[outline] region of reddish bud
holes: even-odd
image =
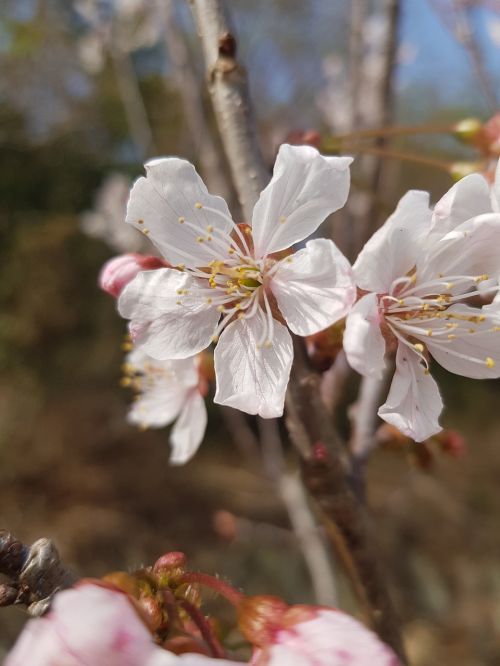
[[[105,263],[99,275],[98,281],[100,288],[112,296],[117,298],[128,283],[135,278],[138,273],[142,271],[168,267],[168,264],[160,258],[150,255],[143,255],[136,253],[131,253],[117,256]]]
[[[321,136],[319,132],[311,129],[305,130],[296,129],[298,130],[293,130],[287,135],[284,142],[293,145],[309,145],[319,149],[321,142]]]
[[[213,526],[217,535],[229,541],[233,541],[236,538],[238,530],[237,520],[234,514],[225,510],[219,510],[214,513],[213,518]]]
[[[445,430],[434,437],[443,451],[453,457],[459,458],[466,454],[466,443],[464,438],[458,431],[450,430]]]
[[[322,441],[318,441],[313,444],[312,455],[313,459],[317,462],[326,462],[329,456],[327,446]]]
[[[185,569],[187,564],[187,557],[183,552],[177,551],[172,551],[161,556],[153,565],[153,573],[158,574],[169,573],[173,571],[180,571]]]
[[[281,628],[284,614],[289,607],[284,601],[277,597],[263,595],[250,597],[244,598],[240,603],[238,610],[238,620],[240,630],[246,639],[250,641],[254,646],[262,647],[271,642],[275,633]]]

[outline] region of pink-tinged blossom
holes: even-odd
[[[456,183],[431,212],[426,192],[410,191],[401,199],[395,212],[366,244],[353,267],[357,285],[364,293],[348,315],[344,337],[344,348],[350,365],[364,376],[381,377],[386,365],[384,356],[387,350],[396,350],[396,368],[386,403],[378,409],[380,417],[417,441],[422,441],[440,431],[439,418],[443,405],[437,384],[429,373],[430,356],[450,372],[473,378],[496,378],[500,376],[500,303],[477,308],[473,296],[488,295],[490,300],[497,291],[500,268],[500,216],[486,179],[473,173]],[[492,192],[498,191],[500,181],[498,177]]]
[[[150,255],[144,255],[136,253],[130,253],[117,256],[111,259],[105,263],[101,270],[98,278],[98,282],[101,289],[115,298],[117,298],[128,283],[141,271],[165,267],[166,263],[157,257]]]
[[[136,611],[126,594],[94,584],[86,583],[75,588],[58,593],[55,597],[50,613],[42,618],[31,620],[27,623],[16,644],[4,661],[4,666],[200,666],[214,666],[218,664],[237,666],[234,662],[216,660],[197,654],[186,654],[178,656],[157,646],[152,635]]]
[[[379,640],[377,636],[352,617],[338,610],[317,608],[308,606],[292,606],[284,615],[280,622],[281,626],[273,632],[271,640],[254,654],[251,665],[259,666],[400,666],[400,662],[392,650]]]
[[[161,360],[191,357],[215,341],[216,402],[267,418],[278,417],[283,413],[284,397],[293,358],[293,346],[289,331],[304,336],[320,331],[345,316],[355,297],[351,267],[331,240],[315,239],[290,257],[280,254],[315,231],[327,216],[344,205],[349,187],[349,157],[324,157],[310,146],[293,147],[285,144],[280,148],[271,182],[263,191],[254,209],[250,235],[235,224],[223,199],[210,195],[191,163],[175,158],[158,159],[146,164],[147,177],[137,180],[131,192],[126,221],[144,231],[174,268],[140,273],[123,291],[119,300],[119,313],[131,320],[130,331],[135,343],[151,356]]]
[[[199,375],[200,356],[181,359],[159,361],[150,357],[140,348],[136,348],[127,356],[125,365],[126,383],[131,385],[138,393],[128,415],[128,421],[143,428],[159,428],[174,423],[170,435],[171,450],[170,459],[171,464],[184,464],[195,454],[204,436],[207,422],[207,414],[203,396],[206,391],[206,381]]]

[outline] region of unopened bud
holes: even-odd
[[[169,265],[161,259],[157,257],[149,255],[143,255],[135,253],[117,256],[105,263],[99,275],[98,281],[100,288],[114,297],[117,298],[128,283],[134,279],[139,272],[146,270],[150,270],[167,267]]]
[[[460,121],[454,125],[453,130],[454,135],[461,141],[465,143],[474,143],[483,128],[482,122],[476,118],[467,118]]]
[[[185,570],[187,563],[187,557],[183,552],[177,551],[172,551],[161,556],[153,565],[153,571],[155,574],[164,573],[168,573],[174,570]]]

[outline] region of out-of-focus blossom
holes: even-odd
[[[297,335],[307,336],[326,328],[345,315],[355,298],[350,265],[331,240],[315,239],[291,256],[285,251],[315,231],[325,217],[345,204],[349,186],[349,166],[351,158],[323,157],[313,147],[284,145],[279,151],[272,180],[261,194],[253,213],[252,226],[243,230],[232,221],[224,199],[210,195],[192,165],[177,158],[158,159],[147,164],[147,178],[140,178],[132,189],[127,211],[127,222],[142,230],[156,245],[168,262],[177,268],[140,273],[123,291],[119,300],[119,312],[131,321],[130,330],[134,343],[156,359],[187,358],[215,342],[216,402],[267,418],[278,417],[283,413],[284,398],[293,356],[293,347],[288,328]]]
[[[135,348],[127,357],[124,369],[126,374],[125,383],[130,385],[138,392],[129,413],[128,421],[143,428],[160,428],[175,422],[170,435],[171,450],[170,459],[171,464],[184,464],[195,454],[204,436],[207,422],[207,414],[203,397],[207,390],[206,383],[200,375],[200,355],[183,359],[159,361],[150,357],[140,348]]]
[[[393,651],[373,633],[352,617],[336,609],[301,605],[288,607],[281,601],[263,597],[251,597],[244,602],[240,614],[240,624],[242,632],[258,647],[250,664],[255,666],[401,666]]]
[[[55,597],[52,608],[48,615],[28,622],[14,647],[5,660],[3,666],[137,666],[209,666],[216,663],[236,666],[235,662],[216,660],[197,654],[185,654],[178,656],[159,647],[154,641],[151,633],[131,600],[125,593],[97,584],[87,582],[75,588],[58,593]]]
[[[412,190],[403,197],[394,213],[366,244],[353,267],[357,284],[364,293],[349,313],[344,336],[344,348],[350,365],[365,376],[381,377],[385,366],[384,357],[387,349],[396,351],[396,370],[386,403],[379,410],[379,416],[416,441],[423,441],[440,430],[438,419],[442,409],[442,402],[437,385],[429,373],[429,356],[451,372],[471,378],[494,378],[500,376],[500,309],[497,302],[489,306],[474,307],[470,299],[476,295],[493,294],[497,292],[500,267],[500,214],[493,211],[489,185],[481,175],[473,174],[459,181],[438,203],[432,213],[428,206],[428,194]]]
[[[139,252],[147,249],[147,244],[143,236],[128,225],[124,224],[126,204],[130,188],[130,180],[124,175],[117,173],[113,173],[106,178],[96,195],[94,210],[86,212],[81,215],[81,228],[88,235],[104,241],[114,250],[118,252]]]
[[[117,298],[124,288],[140,271],[166,267],[167,263],[157,257],[150,255],[144,255],[136,253],[130,253],[114,257],[105,263],[100,272],[98,280],[100,288],[112,296]]]

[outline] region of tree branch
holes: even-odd
[[[327,530],[351,577],[370,624],[385,641],[405,660],[397,621],[382,574],[372,550],[367,517],[350,484],[350,461],[347,448],[338,437],[321,398],[319,376],[309,369],[303,344],[295,341],[295,356],[287,399],[287,424],[292,440],[302,457],[302,472],[306,487],[319,508]],[[250,109],[244,72],[235,60],[236,42],[231,32],[221,0],[190,0],[202,40],[214,109],[238,193],[243,205],[246,217],[250,222],[251,210],[268,178],[258,146]]]
[[[246,221],[250,222],[253,209],[261,191],[270,179],[257,141],[255,127],[252,116],[245,72],[236,59],[236,40],[230,26],[227,14],[222,3],[215,0],[189,0],[194,14],[203,48],[209,89],[224,147]]]

